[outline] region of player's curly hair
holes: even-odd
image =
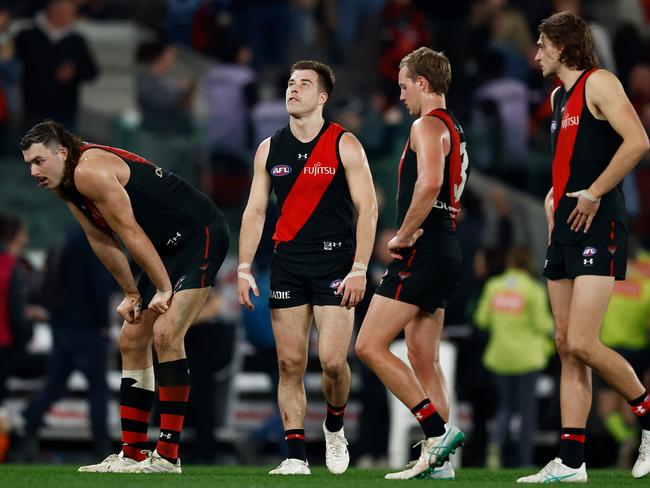
[[[539,26],[538,31],[551,41],[560,51],[559,61],[567,67],[571,69],[580,70],[585,70],[598,66],[598,60],[594,50],[594,44],[590,29],[584,19],[567,11],[554,14],[542,21]]]
[[[312,70],[317,73],[319,81],[319,89],[325,91],[329,98],[333,90],[336,79],[333,69],[328,64],[313,60],[302,60],[293,64],[290,69],[289,76],[292,76],[295,71],[300,70]]]
[[[22,138],[20,144],[21,150],[25,151],[35,144],[41,143],[53,152],[57,151],[62,146],[68,150],[68,155],[65,162],[64,173],[61,184],[67,188],[74,187],[74,171],[81,155],[81,148],[83,145],[83,140],[78,136],[66,130],[63,125],[53,120],[49,119],[32,127]]]
[[[432,92],[442,95],[447,95],[451,82],[451,67],[448,59],[443,52],[439,52],[427,47],[420,47],[407,55],[400,61],[399,68],[407,67],[409,74],[409,78],[415,81],[418,76],[424,77],[429,83]]]

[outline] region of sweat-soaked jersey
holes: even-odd
[[[450,147],[449,154],[445,157],[443,182],[436,201],[425,219],[420,226],[424,232],[416,242],[415,247],[439,254],[451,257],[458,253],[456,244],[445,242],[450,239],[455,240],[456,217],[459,211],[460,199],[469,175],[470,170],[465,138],[462,127],[451,113],[444,109],[435,109],[425,115],[439,118],[446,126],[450,135]],[[410,206],[416,181],[418,177],[417,164],[417,155],[410,145],[410,139],[408,139],[399,164],[398,173],[397,214],[397,227],[401,226]]]
[[[320,132],[312,141],[305,143],[298,140],[291,132],[289,124],[272,135],[266,166],[278,202],[279,214],[278,220],[273,238],[278,249],[309,252],[314,251],[348,250],[354,248],[354,236],[352,222],[353,206],[339,151],[339,140],[346,130],[338,124],[325,122]]]
[[[129,197],[134,215],[137,222],[149,238],[159,254],[163,255],[168,252],[172,252],[184,243],[186,239],[197,232],[201,232],[221,214],[219,210],[211,200],[188,182],[175,174],[161,168],[138,155],[118,148],[93,144],[85,144],[81,149],[82,153],[89,149],[98,148],[119,156],[130,168],[130,177],[124,188]],[[61,187],[61,193],[70,201],[97,227],[108,235],[113,235],[113,231],[92,201],[80,194],[76,188],[65,188]]]
[[[560,243],[577,244],[593,233],[606,232],[613,227],[614,221],[626,225],[625,203],[622,188],[622,182],[602,197],[599,208],[588,233],[572,231],[566,221],[577,204],[577,198],[566,197],[566,193],[588,189],[604,170],[621,144],[622,139],[611,126],[607,120],[598,120],[591,113],[587,104],[585,87],[588,77],[598,69],[590,69],[582,73],[570,90],[566,91],[563,85],[555,93],[553,101],[553,117],[551,128],[553,159],[553,191],[555,214],[555,223],[552,235],[552,240]]]

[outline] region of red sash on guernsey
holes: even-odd
[[[579,80],[567,100],[560,125],[557,129],[559,131],[552,166],[554,209],[557,211],[561,197],[563,196],[570,174],[570,164],[580,123],[570,123],[582,115],[584,103],[584,89],[587,78],[597,69],[594,68],[586,72]]]
[[[334,178],[339,166],[337,154],[337,141],[340,134],[344,129],[339,124],[331,123],[327,130],[321,135],[304,166],[283,203],[273,238],[276,244],[291,241],[303,227],[315,210],[324,194]]]
[[[11,278],[17,261],[10,255],[6,253],[0,253],[0,341],[0,347],[10,347],[13,343],[13,335],[10,320],[10,312],[9,293]]]

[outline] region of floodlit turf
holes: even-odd
[[[0,488],[11,488],[98,487],[102,488],[153,487],[208,487],[212,488],[231,487],[330,487],[370,487],[378,484],[384,486],[404,484],[404,481],[383,480],[384,470],[365,470],[351,469],[343,475],[335,476],[328,473],[325,468],[315,468],[311,477],[270,477],[267,473],[270,467],[191,466],[185,467],[182,475],[156,475],[148,474],[132,475],[76,473],[77,466],[67,465],[48,466],[42,465],[16,465],[6,464],[0,466]],[[507,484],[516,485],[515,480],[522,475],[531,474],[531,470],[508,470],[490,471],[482,469],[462,469],[457,474],[456,480],[452,482],[444,481],[420,480],[407,482],[413,484],[452,483],[453,487],[468,487],[493,486]],[[589,470],[590,485],[623,487],[632,486],[638,487],[650,485],[650,479],[634,480],[628,471],[610,470]]]

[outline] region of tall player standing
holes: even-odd
[[[361,328],[356,345],[357,354],[411,411],[419,422],[426,439],[422,442],[421,455],[415,464],[403,471],[386,475],[386,479],[412,479],[419,478],[452,479],[456,476],[451,465],[445,460],[463,441],[464,435],[455,427],[445,423],[449,413],[449,402],[443,373],[439,363],[439,350],[446,303],[456,289],[461,269],[461,254],[455,231],[460,198],[469,173],[469,163],[463,131],[453,115],[447,110],[445,97],[451,82],[451,69],[448,59],[441,53],[422,47],[407,55],[400,63],[399,82],[402,97],[411,115],[418,118],[413,124],[399,165],[397,202],[398,232],[387,245],[393,259],[375,293]],[[405,333],[409,360],[413,371],[389,350],[390,343],[403,329]]]
[[[299,61],[291,67],[286,96],[289,124],[261,143],[254,158],[254,175],[248,203],[242,218],[239,249],[238,292],[240,303],[252,309],[250,289],[259,294],[250,268],[260,239],[270,192],[274,190],[281,211],[274,234],[275,248],[272,262],[270,303],[272,324],[276,342],[279,366],[278,399],[289,455],[270,475],[311,475],[305,452],[304,422],[306,410],[304,378],[308,355],[309,332],[314,318],[319,335],[318,350],[323,373],[323,391],[327,404],[327,416],[323,426],[326,442],[326,464],[331,473],[340,474],[348,468],[349,458],[343,426],[343,416],[350,389],[351,376],[347,358],[353,327],[353,308],[364,297],[366,268],[373,248],[377,216],[377,205],[371,173],[363,148],[357,139],[342,127],[324,120],[322,110],[332,91],[335,79],[332,68],[317,61]],[[353,228],[353,207],[357,209],[356,240]]]
[[[627,229],[624,199],[621,182],[650,147],[647,136],[618,79],[611,73],[597,67],[590,30],[582,18],[563,11],[546,19],[540,23],[537,59],[545,76],[556,75],[563,84],[552,93],[553,120],[551,128],[553,155],[553,186],[546,198],[545,204],[549,229],[549,243],[544,274],[548,279],[548,289],[556,327],[556,345],[561,361],[560,398],[562,429],[559,455],[536,474],[518,479],[523,483],[562,482],[587,482],[587,475],[584,460],[585,427],[592,401],[591,370],[595,371],[614,389],[628,401],[642,428],[642,439],[638,458],[632,470],[633,477],[640,478],[650,471],[650,398],[628,362],[617,353],[599,342],[599,330],[613,290],[614,281],[625,279],[627,258]]]

